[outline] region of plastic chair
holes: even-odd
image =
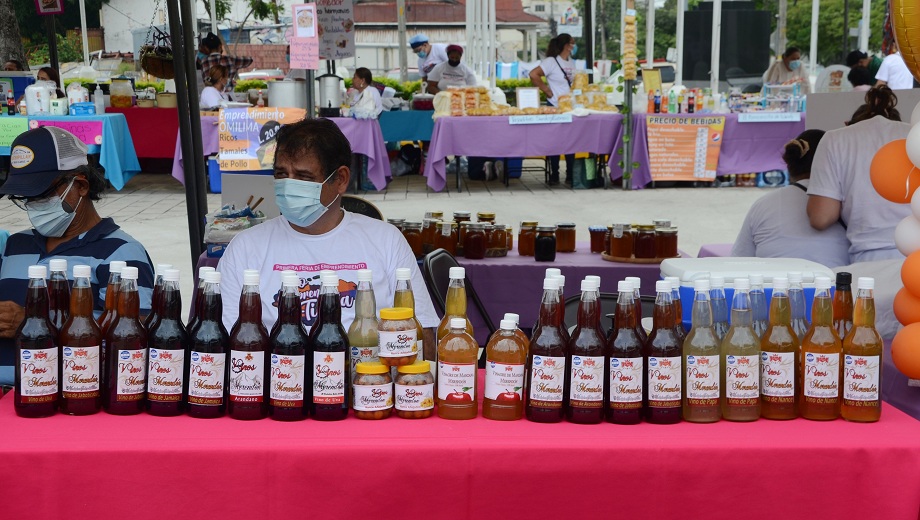
[[[381,211],[374,205],[365,199],[355,196],[346,194],[341,196],[341,207],[347,211],[360,214],[380,220],[384,220]]]

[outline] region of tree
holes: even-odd
[[[28,66],[22,42],[19,26],[15,17],[7,16],[0,18],[0,59],[4,60],[13,59],[19,60],[27,69]],[[0,12],[13,12],[14,8],[13,4],[13,0],[0,0]]]

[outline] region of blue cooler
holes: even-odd
[[[12,87],[15,99],[20,99],[25,93],[25,89],[36,82],[32,72],[24,71],[0,71],[0,87],[3,93],[3,103],[6,103],[5,93]]]

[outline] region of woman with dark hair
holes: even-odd
[[[807,209],[810,222],[815,229],[824,230],[840,221],[846,226],[851,263],[903,257],[894,244],[894,229],[901,220],[910,214],[910,205],[888,202],[876,192],[871,183],[869,172],[871,163],[877,151],[891,141],[907,138],[911,125],[901,122],[900,113],[896,110],[897,98],[890,88],[883,86],[871,89],[866,93],[865,104],[858,109],[846,127],[828,131],[814,157]]]
[[[821,232],[810,227],[806,210],[808,186],[812,163],[818,144],[826,132],[819,130],[807,130],[785,145],[783,159],[788,169],[790,185],[778,189],[756,201],[748,211],[732,250],[732,256],[771,258],[803,258],[831,267],[849,264],[848,243],[845,230],[839,223]]]
[[[214,65],[209,70],[204,80],[205,87],[201,90],[199,106],[202,110],[220,106],[224,102],[229,100],[227,94],[223,91],[229,79],[229,72],[226,66],[220,65]]]
[[[13,59],[8,59],[4,64],[3,71],[23,71],[25,70],[22,64],[19,60]]]
[[[38,70],[35,78],[39,81],[50,81],[55,83],[57,96],[59,98],[65,97],[64,93],[61,89],[61,83],[60,76],[57,70],[51,67],[43,67]]]
[[[789,84],[797,82],[800,83],[801,93],[806,94],[810,92],[810,82],[808,77],[808,73],[803,65],[801,58],[801,52],[799,48],[793,46],[786,49],[780,58],[773,63],[763,75],[763,82],[766,84]]]
[[[356,68],[352,81],[352,88],[351,97],[349,103],[352,114],[358,119],[375,119],[379,116],[383,109],[380,93],[377,88],[373,85],[373,77],[371,71],[364,67]]]
[[[529,74],[531,82],[545,94],[549,104],[555,107],[559,107],[559,97],[570,94],[575,72],[575,63],[572,58],[578,49],[573,37],[564,32],[549,42],[545,57]],[[551,172],[549,185],[559,185],[559,156],[550,156]],[[572,170],[574,161],[574,154],[566,154],[566,171],[565,184],[571,185]]]
[[[874,79],[869,69],[865,67],[858,66],[852,68],[848,74],[847,78],[853,87],[853,91],[869,91],[874,83]]]

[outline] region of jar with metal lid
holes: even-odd
[[[489,236],[486,257],[497,257],[506,256],[507,252],[507,235],[506,226],[501,224],[497,224],[492,227],[492,231]]]
[[[422,223],[418,222],[403,222],[402,233],[406,240],[409,244],[414,254],[417,259],[423,257],[422,244]]]
[[[356,419],[377,420],[384,419],[390,416],[394,404],[393,385],[390,368],[378,362],[361,362],[356,365],[356,372],[353,384],[353,407]]]
[[[378,323],[378,331],[379,345],[378,354],[381,364],[388,366],[398,366],[412,364],[416,359],[418,354],[417,337],[417,329],[412,308],[403,307],[380,309],[380,319]]]
[[[486,249],[488,249],[491,238],[494,228],[493,224],[486,222],[482,222],[483,230],[485,238],[485,245]]]
[[[436,220],[442,220],[443,218],[443,211],[430,211],[425,213],[425,218],[430,218]]]
[[[464,239],[464,256],[469,259],[484,259],[487,246],[486,236],[484,230],[484,225],[479,223],[471,223],[466,228]]]
[[[422,253],[427,254],[435,249],[435,243],[437,232],[437,228],[436,224],[440,221],[433,218],[424,218],[421,233],[422,249]]]
[[[395,406],[397,416],[407,419],[417,419],[430,417],[433,413],[434,403],[434,379],[430,369],[430,363],[426,361],[419,361],[410,365],[402,365],[397,368],[398,375],[395,381]]]
[[[534,242],[536,234],[536,228],[539,222],[533,221],[524,221],[521,222],[518,240],[518,252],[520,256],[534,256]]]
[[[676,227],[664,227],[655,229],[656,237],[656,258],[673,258],[678,256],[677,240],[678,230]]]
[[[508,251],[513,251],[514,240],[513,229],[512,225],[508,225],[506,231],[506,240],[507,238],[506,249]]]
[[[671,226],[671,220],[669,219],[653,219],[652,224],[656,229],[659,228],[670,228]]]
[[[620,223],[616,223],[611,226],[609,256],[620,258],[632,258],[634,251],[634,236],[630,224]]]
[[[653,225],[638,225],[635,239],[634,254],[636,259],[651,259],[656,258],[656,240],[655,229]]]
[[[562,253],[576,252],[576,223],[568,222],[557,223],[556,232],[556,251]]]
[[[459,229],[458,232],[458,241],[456,249],[456,256],[465,256],[465,238],[470,226],[475,223],[468,221],[458,222]]]
[[[399,229],[402,229],[402,227],[405,221],[405,219],[390,218],[391,219],[386,219],[388,223],[393,225]]]
[[[471,212],[467,211],[455,211],[453,214],[453,220],[458,223],[463,222],[467,222],[471,220]]]
[[[458,239],[457,223],[440,221],[436,223],[435,249],[442,248],[452,255],[456,256],[456,251]]]
[[[557,243],[555,226],[538,226],[536,229],[534,247],[534,253],[535,261],[542,262],[551,262],[555,260]]]
[[[486,222],[494,224],[496,218],[495,213],[491,212],[477,212],[477,222]]]
[[[603,253],[607,251],[607,245],[609,242],[609,238],[605,241],[608,231],[606,227],[597,225],[593,226],[589,226],[590,244],[590,253]]]

